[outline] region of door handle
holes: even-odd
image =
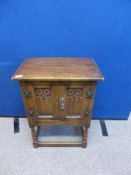
[[[65,98],[64,97],[60,97],[60,109],[63,110],[64,110],[65,106]]]

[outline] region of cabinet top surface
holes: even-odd
[[[15,74],[12,77],[13,80],[25,80],[29,81],[38,80],[38,81],[45,80],[53,80],[51,81],[58,80],[76,80],[80,81],[87,80],[104,80],[104,78],[98,67],[93,59],[85,58],[28,58],[30,59],[25,59],[24,61],[17,70]]]

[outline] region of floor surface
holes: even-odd
[[[100,124],[98,120],[93,120],[90,129],[89,128],[88,146],[86,149],[78,148],[42,148],[34,149],[32,146],[31,134],[26,119],[20,119],[20,133],[14,134],[13,125],[13,118],[0,118],[0,175],[131,175],[131,116],[128,121],[106,121],[106,124],[109,136],[107,137],[102,136]]]

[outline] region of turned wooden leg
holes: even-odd
[[[87,147],[87,141],[88,131],[88,127],[82,127],[82,147],[85,148]]]
[[[38,148],[38,143],[37,132],[37,128],[33,127],[32,126],[31,130],[33,142],[33,146],[34,148]]]

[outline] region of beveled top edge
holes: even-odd
[[[12,77],[11,79],[13,80],[26,81],[45,81],[43,80],[48,81],[97,81],[104,80],[104,77],[101,72],[94,59],[93,58],[83,57],[36,57],[38,58],[32,57],[28,57],[30,58],[25,58],[21,65],[20,65],[15,73]],[[24,76],[19,74],[20,70],[26,62],[34,60],[37,60],[35,59],[39,60],[43,59],[48,60],[53,60],[53,59],[57,60],[61,59],[62,60],[68,59],[73,60],[74,58],[74,62],[76,60],[85,60],[83,61],[91,60],[94,65],[95,66],[97,70],[98,76],[94,77],[84,77],[82,78],[76,77],[70,78],[72,77],[67,77],[55,78],[54,80],[54,77],[49,77],[51,76],[46,77],[42,78],[44,77],[36,76],[35,74],[35,78],[31,77],[31,75],[27,76],[29,75],[24,75]]]

